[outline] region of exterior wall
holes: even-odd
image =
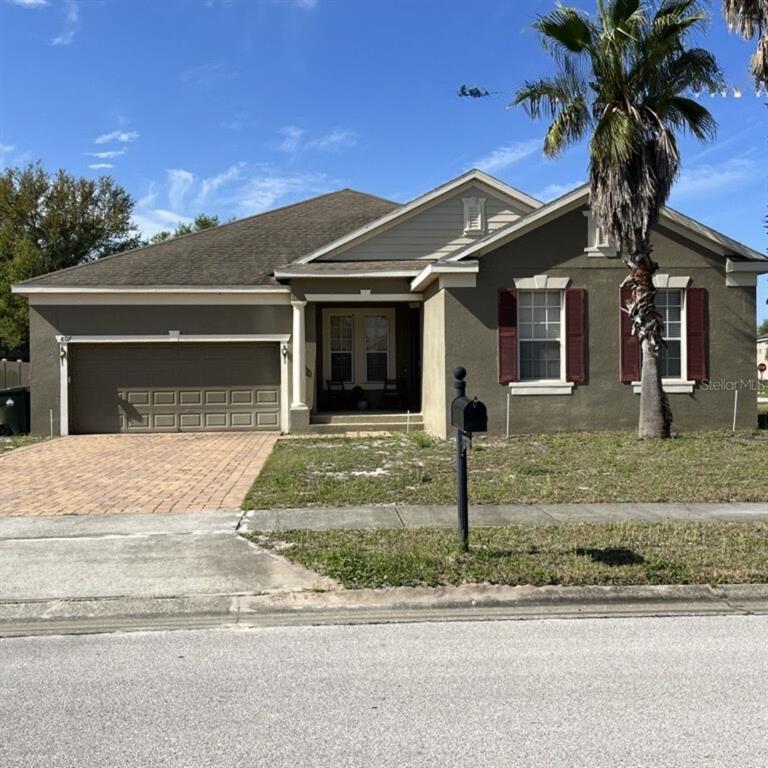
[[[50,413],[52,409],[54,434],[59,434],[59,349],[55,335],[139,335],[166,334],[171,330],[179,330],[183,334],[200,334],[291,333],[291,306],[60,306],[30,305],[30,339],[32,432],[36,434],[48,434],[50,429]]]
[[[333,257],[334,261],[395,260],[426,258],[436,259],[469,245],[482,235],[464,235],[464,219],[462,198],[475,196],[486,197],[485,209],[488,231],[494,231],[513,222],[519,218],[522,209],[518,210],[484,186],[473,185],[458,192],[452,196],[421,211],[417,214],[381,233]]]
[[[764,363],[768,364],[768,337],[760,337],[757,341],[757,364]],[[764,378],[768,379],[768,375],[763,374]]]
[[[422,406],[422,412],[425,430],[430,433],[443,437],[447,437],[447,406],[449,393],[446,387],[449,372],[454,369],[446,366],[446,305],[447,293],[433,288],[425,296],[423,315],[423,325]]]
[[[513,433],[570,430],[623,430],[636,428],[640,401],[630,385],[619,382],[619,286],[627,271],[622,261],[585,255],[587,225],[582,210],[577,210],[482,257],[476,288],[443,290],[446,356],[439,374],[442,380],[443,401],[449,402],[452,390],[450,373],[457,364],[467,368],[467,394],[479,397],[488,406],[490,434],[505,434],[507,386],[497,383],[497,290],[514,286],[513,278],[545,274],[570,277],[572,286],[587,289],[587,383],[575,386],[572,395],[512,396],[510,428]],[[753,428],[756,423],[756,390],[747,383],[755,380],[754,354],[755,287],[725,287],[724,260],[670,232],[661,229],[653,235],[654,257],[660,264],[660,273],[691,276],[693,285],[707,288],[709,304],[709,377],[716,387],[707,391],[698,385],[692,394],[669,394],[674,419],[673,430],[730,428],[733,414],[734,391],[719,382],[744,382],[739,397],[738,427]],[[429,429],[439,434],[436,424],[440,404],[430,408]],[[425,318],[432,318],[432,310],[425,308]],[[425,356],[425,383],[428,364]]]

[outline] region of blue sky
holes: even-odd
[[[538,197],[549,198],[586,179],[586,149],[577,146],[556,162],[541,157],[544,124],[531,122],[522,111],[505,109],[514,90],[526,79],[548,72],[552,65],[528,26],[536,15],[552,8],[551,0],[71,0],[0,0],[0,162],[7,165],[39,159],[50,169],[61,167],[81,175],[111,174],[137,198],[136,222],[147,235],[204,211],[225,218],[245,215],[346,185],[403,202],[476,165]],[[671,202],[674,206],[764,252],[768,243],[762,222],[768,208],[768,186],[764,169],[768,134],[766,97],[756,98],[747,69],[752,46],[729,34],[719,14],[720,1],[712,0],[713,22],[702,42],[717,54],[730,85],[741,90],[742,98],[701,96],[721,124],[717,141],[706,147],[683,141],[684,167]],[[455,93],[461,83],[484,85],[497,94],[483,101],[461,100]],[[768,280],[760,278],[759,315],[767,316]],[[576,0],[571,4],[594,9],[591,0]]]

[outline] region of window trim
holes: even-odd
[[[330,318],[335,315],[353,316],[353,343],[352,348],[353,366],[353,380],[343,382],[351,387],[359,386],[367,390],[383,390],[384,382],[368,382],[367,377],[367,361],[365,333],[365,316],[386,316],[389,326],[387,356],[387,378],[396,379],[397,350],[396,345],[396,311],[394,307],[361,306],[352,307],[322,307],[322,346],[323,372],[322,389],[327,392],[327,382],[331,372],[330,359]]]
[[[680,345],[681,350],[680,377],[662,377],[662,388],[666,394],[689,394],[694,391],[695,383],[687,378],[688,360],[687,295],[687,289],[691,282],[691,278],[687,276],[671,276],[667,274],[657,274],[653,277],[655,287],[659,290],[675,290],[680,292],[681,300]],[[633,394],[640,394],[641,388],[641,381],[632,381]]]
[[[544,275],[540,275],[533,278],[525,278],[515,279],[516,288],[518,292],[517,299],[517,327],[520,328],[520,293],[558,292],[560,297],[560,379],[521,379],[517,381],[508,383],[510,394],[522,396],[527,395],[571,395],[574,388],[574,382],[567,381],[566,377],[567,331],[566,324],[567,320],[565,308],[565,290],[570,282],[570,278],[555,278]],[[518,375],[522,372],[520,354],[523,339],[518,330],[517,349],[517,365]]]

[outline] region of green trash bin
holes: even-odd
[[[13,387],[0,389],[0,436],[28,434],[29,430],[30,418],[30,400],[28,387]]]

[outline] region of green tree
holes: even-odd
[[[148,241],[149,244],[154,244],[162,242],[178,236],[189,234],[218,226],[220,223],[218,216],[214,215],[210,216],[202,213],[196,216],[193,222],[189,223],[179,223],[173,232],[165,230],[159,232],[152,236]]]
[[[0,354],[24,353],[28,340],[27,302],[23,297],[11,293],[10,287],[14,283],[56,270],[87,262],[136,246],[141,242],[131,222],[133,203],[131,196],[108,176],[96,180],[75,177],[61,170],[51,176],[39,163],[22,168],[7,168],[0,172]]]
[[[757,332],[758,336],[768,335],[768,318],[766,318],[757,326]]]
[[[731,30],[737,33],[746,40],[758,38],[757,48],[751,62],[751,71],[757,83],[768,87],[768,0],[723,0],[723,8],[726,20]]]
[[[688,46],[690,35],[704,26],[708,17],[697,0],[598,0],[596,16],[562,5],[533,24],[558,67],[554,77],[526,83],[517,93],[512,104],[521,105],[533,119],[544,113],[551,121],[544,140],[544,153],[556,158],[567,146],[589,137],[590,208],[602,231],[618,246],[630,272],[624,284],[632,289],[632,299],[626,308],[643,351],[639,428],[640,438],[669,437],[672,412],[662,388],[657,356],[663,341],[662,321],[656,309],[653,276],[658,267],[652,258],[650,228],[657,222],[679,172],[681,160],[676,135],[686,130],[702,142],[711,139],[717,130],[714,118],[701,104],[685,95],[689,90],[716,89],[723,83],[715,57],[707,50]]]

